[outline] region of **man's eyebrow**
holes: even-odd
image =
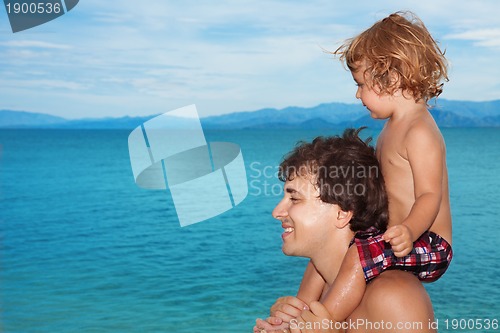
[[[287,187],[285,190],[286,192],[290,194],[294,194],[296,193],[301,194],[298,191],[291,187]]]

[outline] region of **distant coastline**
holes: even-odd
[[[382,126],[384,122],[372,119],[361,104],[325,103],[310,108],[296,107],[289,107],[282,109],[264,109],[253,111],[237,112],[216,116],[202,118],[202,126],[207,129],[312,129],[335,128],[353,126],[357,127],[362,125],[377,128]],[[20,129],[25,128],[68,129],[132,129],[157,115],[138,117],[98,118],[87,118],[71,120],[46,114],[11,110],[0,110],[0,128]],[[440,98],[438,103],[431,111],[439,127],[500,127],[500,100],[480,102],[446,100]],[[175,119],[172,124],[172,128],[176,127]],[[178,118],[179,124],[183,118]]]

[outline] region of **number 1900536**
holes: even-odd
[[[11,3],[6,3],[7,14],[59,14],[63,10],[60,3],[40,2],[35,3],[23,2],[15,2]]]

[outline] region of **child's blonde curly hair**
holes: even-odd
[[[335,51],[333,55],[340,55],[340,60],[344,62],[350,70],[356,72],[362,65],[366,66],[365,74],[371,87],[378,87],[381,93],[393,94],[396,90],[401,89],[403,93],[408,94],[417,101],[423,99],[426,103],[432,98],[441,95],[443,85],[442,81],[448,81],[446,58],[420,19],[414,14],[410,12],[396,12],[376,23],[370,28],[353,38],[348,40]]]

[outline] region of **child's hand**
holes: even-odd
[[[320,332],[324,333],[331,332],[340,332],[335,327],[334,322],[325,306],[319,302],[315,301],[310,305],[311,310],[304,310],[301,314],[290,326],[290,333],[307,333]],[[318,329],[312,329],[314,328],[320,328]]]
[[[292,296],[287,296],[279,298],[272,306],[270,310],[271,317],[276,317],[280,318],[285,322],[289,323],[292,319],[299,316],[303,310],[308,310],[309,308],[306,303],[296,297]]]
[[[409,228],[403,224],[402,224],[389,227],[383,236],[383,239],[391,244],[392,249],[394,253],[397,257],[403,257],[410,253],[413,248],[413,237],[411,232]]]

